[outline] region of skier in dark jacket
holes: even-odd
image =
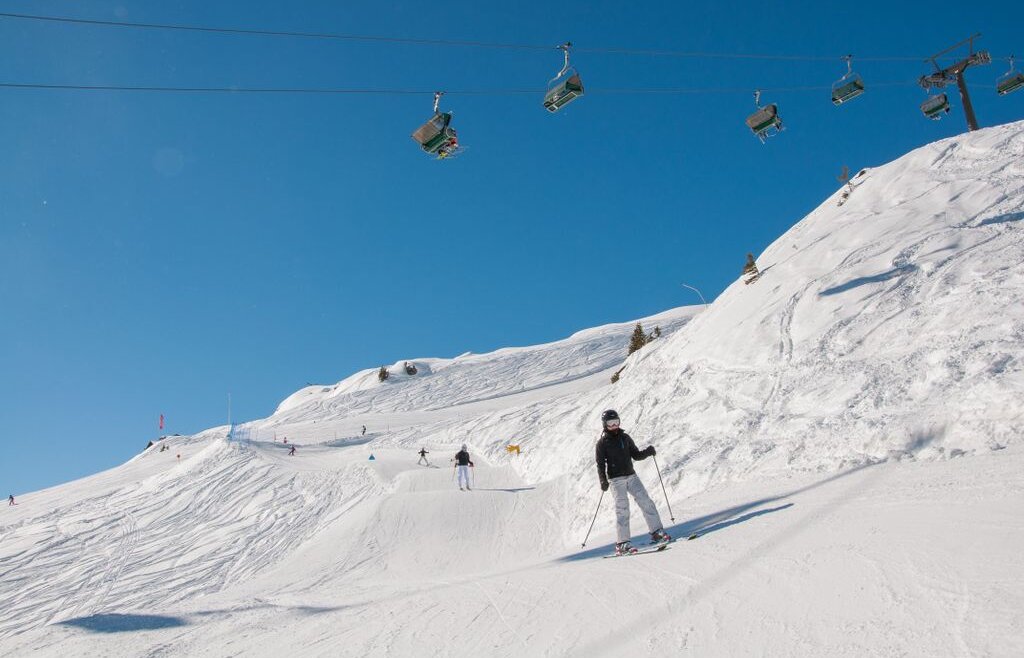
[[[632,438],[620,428],[620,417],[615,410],[606,410],[602,415],[603,432],[596,445],[596,460],[601,489],[606,492],[611,486],[615,503],[617,531],[616,555],[635,553],[637,549],[631,546],[629,520],[630,511],[628,495],[632,495],[643,514],[649,529],[653,543],[665,543],[671,541],[671,537],[665,532],[656,507],[633,468],[633,460],[640,460],[656,455],[655,447],[651,446],[642,451],[638,450]]]
[[[455,456],[456,468],[458,476],[458,481],[460,490],[471,490],[470,483],[469,468],[474,467],[474,465],[470,458],[466,444],[462,444],[461,449]]]
[[[16,505],[15,498],[11,493],[9,496],[9,506]]]
[[[421,447],[421,451],[419,451],[420,458],[418,461],[418,466],[419,464],[430,466],[429,461],[426,457],[427,453],[428,455],[430,451],[426,451],[425,448]]]

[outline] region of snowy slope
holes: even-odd
[[[574,484],[573,499],[581,511],[569,528],[572,535],[590,521],[585,510],[593,489],[591,448],[601,409],[615,407],[639,445],[657,444],[667,485],[678,495],[695,494],[709,486],[753,477],[767,478],[796,469],[820,473],[890,459],[944,459],[961,454],[980,454],[1019,442],[1024,428],[1024,123],[1014,123],[931,144],[856,178],[857,187],[844,206],[838,206],[839,191],[757,257],[763,278],[749,287],[738,280],[692,323],[640,357],[618,384],[560,401],[478,419],[471,430],[478,436],[532,436],[534,450],[521,462],[527,479],[541,481],[568,473]],[[496,460],[503,446],[500,440],[481,445]]]
[[[413,359],[418,375],[404,376],[399,359],[383,384],[371,368],[331,386],[308,387],[287,398],[272,417],[195,436],[168,439],[171,451],[151,450],[105,473],[23,497],[0,517],[0,647],[2,655],[614,656],[655,654],[812,656],[833,655],[1024,656],[1024,566],[1017,557],[1024,542],[1024,373],[1024,237],[1024,121],[938,142],[861,175],[850,199],[840,208],[837,193],[757,257],[764,276],[754,285],[733,284],[703,313],[681,308],[643,322],[667,334],[628,359],[617,385],[608,379],[621,365],[632,322],[589,330],[555,343],[448,359]],[[671,514],[651,459],[636,465],[673,535],[703,534],[657,555],[608,560],[613,515],[606,495],[587,548],[579,547],[600,498],[592,459],[599,413],[615,406],[640,446],[655,443]],[[474,492],[454,488],[448,457],[464,441],[474,453]],[[418,447],[426,446],[436,468],[415,465]],[[284,434],[299,446],[295,457],[285,455]],[[523,447],[519,457],[504,451],[509,442]]]
[[[0,530],[0,606],[10,613],[0,617],[0,638],[7,633],[103,610],[108,606],[171,605],[242,582],[260,570],[282,561],[289,552],[365,500],[395,486],[385,460],[369,464],[363,444],[379,438],[384,427],[414,429],[471,416],[475,409],[495,410],[608,385],[610,374],[622,364],[635,321],[585,330],[555,343],[448,359],[417,360],[417,376],[396,375],[381,384],[374,369],[340,382],[330,395],[305,389],[288,398],[274,417],[236,427],[231,441],[225,426],[191,437],[169,437],[123,466],[84,480],[19,498],[22,504],[6,511]],[[693,307],[672,310],[641,320],[650,331],[657,325],[667,337],[701,310]],[[278,436],[302,447],[301,460],[287,458]],[[446,384],[452,391],[447,410],[443,407]],[[359,431],[364,422],[371,426],[365,439]],[[372,374],[373,386],[360,384]]]

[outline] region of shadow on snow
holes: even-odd
[[[989,218],[984,220],[979,223],[979,226],[984,226],[999,223],[1004,223],[1024,220],[1024,212],[1015,212]]]
[[[664,529],[678,541],[685,541],[687,537],[696,534],[701,536],[722,530],[764,515],[789,509],[795,504],[789,503],[766,509],[756,509],[774,503],[779,502],[799,494],[830,483],[883,462],[868,462],[844,471],[814,483],[777,496],[762,498],[705,515],[686,522],[675,524]],[[559,558],[558,562],[568,562],[593,558],[607,555],[613,551],[613,544],[606,544],[592,549]],[[645,544],[646,534],[642,540],[634,543],[639,547]]]
[[[72,626],[98,633],[119,633],[161,629],[179,627],[189,625],[185,619],[178,617],[158,615],[109,613],[107,614],[98,614],[61,621],[57,625]]]
[[[823,290],[818,294],[821,296],[828,296],[838,294],[865,285],[886,281],[911,272],[917,269],[914,265],[903,265],[873,276],[861,277],[851,280],[846,283]]]
[[[226,618],[241,612],[263,609],[273,609],[297,615],[311,616],[338,611],[348,606],[335,607],[313,606],[283,606],[262,603],[222,610],[210,610],[197,612],[183,617],[165,615],[108,613],[98,614],[61,621],[57,625],[77,627],[95,633],[119,633],[166,629],[187,626],[197,621],[188,617],[199,618],[203,617]]]

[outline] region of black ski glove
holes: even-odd
[[[652,457],[656,455],[656,451],[654,445],[650,446],[646,449],[647,456]]]
[[[609,483],[605,480],[600,481],[600,487],[602,491],[607,491],[609,487]]]

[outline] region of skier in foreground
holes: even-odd
[[[651,446],[642,451],[638,450],[632,438],[620,428],[620,417],[615,410],[606,410],[602,415],[603,432],[596,445],[596,459],[601,489],[606,492],[611,485],[615,503],[617,534],[615,555],[623,555],[637,552],[630,542],[629,509],[628,494],[632,496],[642,511],[650,532],[652,543],[668,543],[672,538],[665,532],[656,507],[633,468],[633,459],[640,460],[656,455],[655,447]]]
[[[466,444],[462,444],[461,449],[455,456],[456,468],[458,477],[458,481],[460,490],[471,490],[469,472],[469,468],[475,466],[470,459]]]

